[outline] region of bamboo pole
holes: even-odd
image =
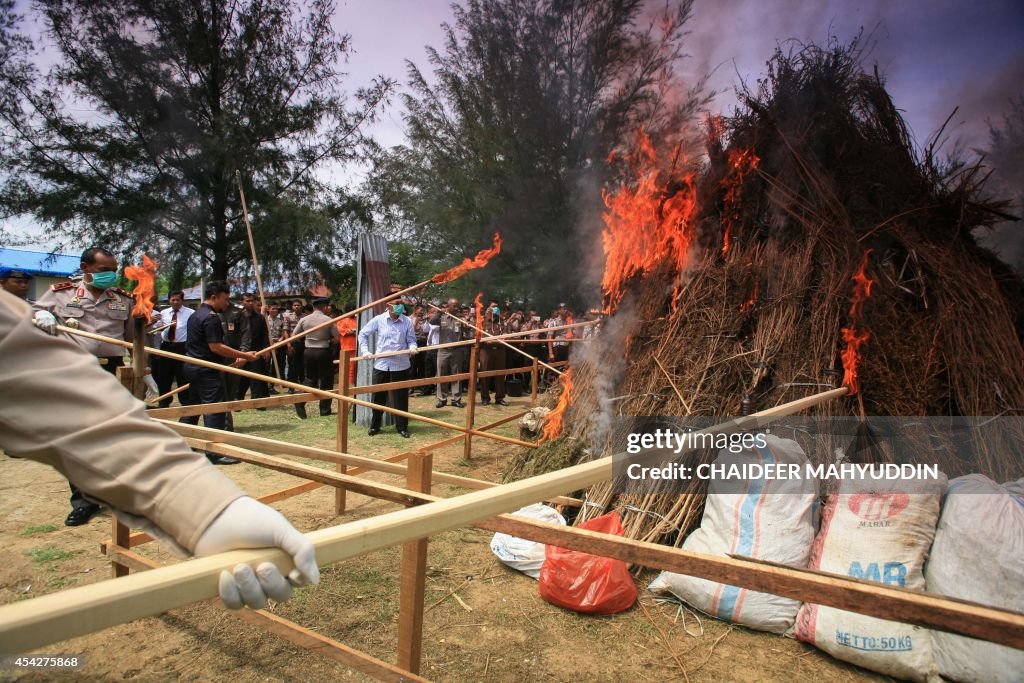
[[[266,314],[267,308],[253,236],[242,183],[240,171],[237,168],[235,172],[236,182],[239,193],[241,206],[249,243],[258,293],[260,300],[260,313],[267,326],[268,334],[271,326],[269,318]],[[277,355],[272,353],[271,358],[277,377],[281,375],[280,368],[278,364]]]
[[[430,284],[433,281],[429,279],[393,293],[348,312],[342,314],[320,324],[303,330],[300,334],[287,337],[273,344],[258,352],[259,355],[290,343],[313,332],[324,328],[345,318],[356,316],[363,311],[367,310]]]
[[[470,349],[469,368],[468,393],[465,416],[465,425],[468,431],[473,429],[475,417],[475,408],[477,391],[476,386],[478,379],[478,371],[479,341]],[[467,432],[464,440],[463,449],[463,456],[464,460],[468,461],[472,459],[472,439],[471,434]]]
[[[525,357],[535,361],[537,358],[518,348],[499,338],[499,336],[491,334],[469,322],[458,318],[445,310],[428,302],[427,305],[443,314],[461,322],[471,328],[479,332],[486,338],[496,341],[507,348]],[[564,373],[546,363],[541,363],[545,367],[553,371],[560,376]],[[536,333],[536,330],[531,330],[530,333]]]
[[[368,360],[400,355],[411,354],[411,350],[406,349],[359,356],[353,360]],[[471,339],[424,347],[425,349],[436,350],[464,346],[472,344],[477,340]],[[536,331],[524,331],[526,332],[508,333],[491,337],[489,341],[497,341],[521,337],[530,334],[536,333]],[[577,327],[594,325],[597,321],[584,321],[584,322],[548,328],[547,331],[553,332]],[[559,374],[563,374],[552,366],[547,366]]]
[[[539,358],[534,357],[531,370],[531,404],[536,405],[538,396],[539,384]]]
[[[388,412],[432,425],[467,433],[465,427],[370,402],[333,392],[316,388],[286,380],[276,380],[272,377],[238,368],[148,347],[145,347],[150,354],[180,360],[199,366],[267,382],[277,382],[282,386],[313,394],[321,398],[330,399],[337,399],[350,403]],[[93,333],[57,325],[57,329],[63,332],[130,348],[130,343]],[[530,448],[537,448],[536,444],[500,435],[481,432],[474,430],[473,434],[494,440]]]
[[[15,654],[216,596],[219,573],[243,562],[254,566],[265,561],[273,562],[287,574],[294,566],[290,557],[278,548],[232,551],[114,580],[102,582],[0,607],[0,651]],[[323,566],[484,520],[551,496],[580,489],[611,479],[613,455],[512,483],[309,533],[307,537],[317,549],[317,560]],[[763,427],[777,417],[793,414],[848,393],[847,387],[817,394],[695,432],[699,434],[726,434]],[[1018,616],[1017,647],[1024,646],[1024,616]]]
[[[158,405],[161,400],[171,397],[181,392],[187,391],[190,387],[190,383],[186,383],[186,384],[178,387],[166,393],[149,400],[145,402],[150,405]]]

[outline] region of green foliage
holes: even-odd
[[[46,547],[32,549],[27,553],[35,563],[51,565],[68,560],[75,556],[76,552],[70,551],[54,546],[44,546]]]
[[[362,131],[387,99],[394,83],[381,77],[346,98],[337,67],[351,51],[350,36],[336,34],[330,22],[335,8],[330,0],[267,0],[192,2],[185,0],[41,0],[35,5],[59,55],[45,81],[22,58],[17,68],[4,68],[0,114],[9,132],[4,136],[0,206],[7,215],[28,214],[49,227],[52,236],[102,243],[127,255],[145,249],[172,270],[170,285],[179,286],[186,273],[199,271],[213,278],[244,275],[252,268],[235,175],[239,171],[264,275],[283,274],[294,280],[310,281],[312,256],[336,257],[335,193],[314,172],[326,163],[343,164],[360,158],[365,142]]]
[[[46,523],[47,524],[35,525],[27,527],[20,532],[19,535],[24,537],[57,531],[60,528],[54,524]]]
[[[404,95],[408,144],[378,156],[370,186],[387,220],[417,226],[420,247],[438,259],[462,258],[489,243],[492,231],[500,229],[506,242],[501,255],[484,271],[468,275],[462,286],[485,289],[490,296],[525,296],[545,306],[564,298],[589,299],[586,283],[594,269],[586,260],[599,237],[600,188],[606,179],[607,155],[641,128],[650,131],[680,128],[699,102],[676,85],[672,68],[682,56],[683,27],[690,15],[691,0],[669,3],[655,19],[646,19],[642,0],[540,0],[533,2],[467,0],[456,12],[442,49],[428,51],[434,78],[429,80],[416,64],[408,64],[409,93]]]

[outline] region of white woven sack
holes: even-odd
[[[938,481],[912,483],[895,480],[842,481],[828,499],[823,511],[821,525],[808,566],[823,571],[874,581],[893,586],[925,590],[924,563],[933,539],[946,482],[943,474]],[[935,678],[937,673],[929,630],[923,628],[809,603],[802,606],[796,620],[794,635],[839,659],[898,678],[922,681]]]
[[[700,528],[693,532],[682,545],[684,550],[715,555],[736,554],[802,568],[806,566],[814,537],[813,511],[818,492],[817,481],[802,479],[777,479],[748,481],[744,493],[733,493],[737,488],[716,478],[711,481]],[[782,634],[792,625],[800,605],[796,600],[753,591],[680,574],[662,572],[648,587],[654,593],[670,592],[701,611],[725,620],[759,630]],[[797,465],[802,476],[806,471],[807,457],[795,441],[766,434],[766,446],[731,454],[723,448],[714,464],[776,463]]]
[[[931,553],[925,572],[928,591],[1024,613],[1024,479],[1000,485],[979,473],[951,480],[947,493]],[[1024,678],[1024,651],[934,630],[932,634],[939,671],[944,678],[967,682],[1016,682]]]

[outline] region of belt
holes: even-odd
[[[161,343],[161,348],[176,347],[174,348],[185,347],[187,342],[175,342],[165,341]]]

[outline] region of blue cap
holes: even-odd
[[[30,273],[21,269],[9,268],[0,268],[0,279],[15,278],[32,279],[34,276]]]

